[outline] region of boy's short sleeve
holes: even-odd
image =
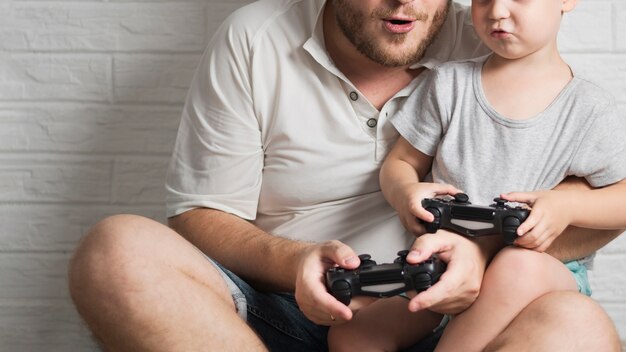
[[[598,115],[585,133],[571,163],[570,174],[585,178],[594,187],[603,187],[620,181],[626,178],[626,117],[619,114],[613,100],[605,105],[607,107],[600,111]]]

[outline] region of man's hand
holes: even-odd
[[[446,314],[457,314],[468,308],[477,298],[486,266],[487,260],[476,243],[457,234],[440,229],[436,234],[426,234],[417,238],[413,244],[406,261],[412,264],[423,262],[436,252],[440,259],[447,263],[447,268],[435,285],[412,298],[409,304],[409,310],[415,312],[422,309],[429,309],[436,312]]]
[[[431,222],[435,219],[431,213],[422,207],[422,200],[425,198],[430,198],[443,195],[454,195],[462,191],[449,184],[430,183],[422,182],[418,182],[406,185],[396,193],[400,199],[393,203],[398,204],[398,215],[401,222],[408,231],[415,234],[420,235],[425,233],[425,226],[419,221],[420,219],[426,222]]]
[[[526,203],[532,207],[530,214],[526,220],[518,227],[517,232],[519,237],[515,240],[515,244],[521,247],[535,250],[543,253],[565,229],[570,224],[572,219],[569,210],[570,205],[567,198],[563,197],[568,193],[549,190],[547,191],[525,192],[514,192],[502,194],[501,198],[514,202]]]
[[[360,259],[350,247],[338,241],[330,241],[310,246],[302,255],[298,263],[295,296],[301,311],[312,321],[321,325],[330,325],[351,320],[353,315],[351,308],[358,309],[359,299],[352,303],[349,308],[337,300],[327,291],[325,284],[325,275],[327,270],[337,265],[346,269],[356,269],[360,263]]]

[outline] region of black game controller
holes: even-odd
[[[336,267],[328,270],[326,274],[326,284],[329,291],[335,298],[346,305],[350,303],[352,296],[391,297],[412,290],[419,292],[424,291],[438,281],[440,276],[445,270],[446,264],[434,256],[419,264],[407,264],[406,259],[409,250],[398,251],[398,258],[392,263],[378,264],[367,254],[360,255],[361,263],[357,269],[351,270]]]
[[[465,193],[457,193],[453,199],[433,198],[422,199],[422,206],[434,215],[434,222],[423,222],[427,233],[434,233],[441,228],[455,231],[470,237],[498,234],[503,234],[504,242],[510,246],[518,236],[516,232],[520,224],[525,221],[531,211],[526,207],[508,205],[506,200],[499,198],[494,199],[495,203],[488,206],[471,205],[469,198]]]

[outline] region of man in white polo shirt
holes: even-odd
[[[466,8],[443,0],[427,1],[353,0],[265,0],[243,7],[225,20],[206,50],[189,92],[167,178],[167,212],[172,230],[148,219],[124,215],[107,218],[94,227],[79,246],[70,269],[71,292],[76,305],[94,333],[108,349],[124,351],[228,351],[325,351],[327,326],[351,319],[353,312],[326,292],[322,279],[325,270],[335,264],[348,268],[358,267],[357,254],[368,253],[379,262],[392,261],[399,250],[408,248],[416,237],[406,232],[380,192],[377,171],[398,134],[388,121],[415,86],[421,71],[444,61],[472,57],[487,53],[473,33]],[[598,305],[579,294],[556,294],[531,304],[492,345],[516,349],[538,350],[565,346],[574,339],[578,346],[617,346],[614,326]],[[421,306],[447,314],[460,313],[475,300],[488,259],[499,249],[493,241],[471,241],[457,235],[428,236],[429,245],[449,246],[451,253],[447,274],[441,282],[447,294],[436,294]],[[559,237],[565,239],[551,250],[564,259],[596,250],[617,234],[579,231]],[[591,319],[598,322],[596,328],[577,331]],[[419,348],[432,349],[432,341],[425,341]]]

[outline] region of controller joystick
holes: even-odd
[[[497,208],[505,208],[508,201],[502,198],[498,197],[497,197],[492,200],[496,203],[490,205]]]
[[[498,234],[502,234],[505,243],[511,246],[517,237],[517,229],[528,217],[530,210],[524,206],[512,206],[503,198],[494,198],[495,203],[487,206],[472,205],[467,195],[463,193],[457,193],[452,200],[441,198],[427,198],[422,200],[422,206],[436,218],[432,223],[423,222],[426,232],[434,233],[441,228],[455,231],[463,235],[470,237]]]
[[[372,260],[370,255],[368,254],[362,254],[358,256],[360,260],[360,267],[368,267],[373,266],[377,264],[374,260]]]
[[[454,195],[454,199],[456,203],[468,203],[469,205],[469,198],[467,194],[460,192]]]
[[[394,260],[394,263],[402,263],[406,262],[406,257],[408,256],[409,250],[402,250],[397,252],[398,257]]]
[[[412,290],[420,292],[430,287],[438,281],[440,276],[445,270],[446,264],[434,256],[419,264],[410,264],[405,261],[409,250],[398,251],[398,256],[393,263],[376,264],[367,254],[360,255],[361,263],[357,269],[350,270],[337,267],[329,269],[326,274],[326,284],[329,291],[336,299],[348,306],[352,297],[361,295],[381,298],[394,296]]]

